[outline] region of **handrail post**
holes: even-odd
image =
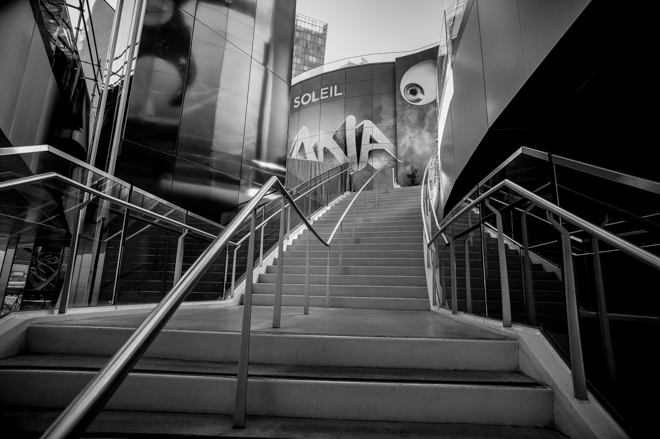
[[[452,314],[458,314],[457,301],[457,287],[456,260],[455,251],[456,241],[452,235],[452,241],[450,244],[451,270],[451,277],[452,289],[451,293],[452,301]]]
[[[503,231],[502,216],[499,210],[491,206],[488,200],[485,201],[486,206],[495,214],[498,237],[498,249],[501,287],[502,305],[502,319],[504,327],[511,327],[511,310],[509,286],[508,276],[508,272],[505,247],[504,242]]]
[[[262,221],[260,239],[260,250],[259,267],[261,267],[263,263],[264,240],[264,236],[266,224],[264,221],[265,221],[265,207],[263,207],[262,210]]]
[[[339,262],[338,274],[342,276],[342,263],[343,243],[342,244],[343,236],[343,220],[340,224],[340,237],[339,241],[340,243]]]
[[[466,296],[466,312],[470,314],[472,313],[472,308],[471,285],[470,267],[469,244],[469,240],[465,238],[464,243],[465,265]]]
[[[111,304],[114,305],[116,304],[119,291],[119,285],[124,258],[129,223],[130,214],[129,213],[129,209],[125,209],[125,211],[122,226],[122,231],[120,239],[118,254],[116,270],[114,278],[113,288],[111,300]],[[73,262],[72,261],[71,256],[69,259],[69,263]]]
[[[241,428],[245,428],[245,423],[247,404],[247,387],[249,354],[250,332],[251,317],[252,295],[254,259],[254,238],[256,226],[256,211],[253,211],[251,216],[250,225],[250,234],[247,261],[245,291],[243,297],[243,314],[241,338],[237,377],[235,407],[233,422],[234,427]]]
[[[367,222],[368,217],[367,219],[368,214],[367,209],[367,192],[369,192],[365,190],[364,192],[365,198],[365,205],[364,203],[365,210],[364,221]]]
[[[73,279],[75,268],[76,255],[78,251],[80,237],[84,225],[85,207],[79,207],[72,238],[72,241],[69,253],[69,262],[68,262],[60,300],[59,314],[65,314],[68,309],[69,298],[71,294]],[[119,256],[121,258],[121,246]],[[126,209],[126,214],[128,213],[128,209]]]
[[[610,379],[614,388],[617,389],[618,382],[611,335],[606,303],[602,270],[598,240],[597,238],[592,238],[592,248],[594,256],[594,269],[597,303],[599,315],[599,321],[601,332],[604,352]]]
[[[283,278],[283,269],[284,263],[283,258],[284,248],[284,231],[285,207],[286,197],[282,194],[280,220],[279,235],[278,258],[276,281],[273,316],[273,328],[279,328],[281,321],[282,288]]]
[[[310,278],[310,250],[311,230],[308,229],[307,239],[306,256],[305,282],[304,308],[304,315],[309,315]]]
[[[352,243],[355,244],[356,242],[355,234],[356,220],[356,212],[357,208],[355,206],[353,209],[353,217],[352,236]]]
[[[527,225],[527,215],[535,205],[531,203],[521,214],[521,226],[523,250],[523,269],[525,294],[527,305],[528,325],[537,326],[536,312],[535,307],[535,298],[533,286],[533,280],[531,268],[531,260],[529,254],[529,243]]]
[[[553,225],[561,235],[562,243],[563,264],[565,271],[563,274],[564,285],[566,294],[566,306],[568,329],[569,345],[571,368],[573,383],[574,397],[578,400],[584,401],[588,400],[581,342],[578,314],[573,264],[571,248],[570,236],[568,232],[559,222],[555,220],[551,213],[547,212],[547,218]]]
[[[182,273],[182,269],[184,254],[185,238],[188,233],[188,229],[185,229],[179,238],[178,237],[176,256],[175,269],[173,281],[174,284],[180,280]]]
[[[223,280],[223,292],[222,297],[223,295],[223,300],[226,299],[226,289],[227,279],[229,264],[229,245],[227,245],[226,248],[225,264],[225,268]]]
[[[325,307],[329,309],[329,294],[330,272],[330,256],[331,254],[330,249],[330,245],[328,245],[327,248],[327,263],[326,284],[326,288]]]
[[[287,207],[287,234],[286,232],[287,239],[288,239],[290,235],[291,225],[291,206],[290,203]]]
[[[378,200],[377,183],[377,178],[374,178],[374,183],[375,201],[375,206],[378,206]]]
[[[235,287],[236,274],[237,252],[240,247],[240,244],[239,244],[235,246],[233,257],[232,266],[231,292],[230,296],[233,300],[234,297]]]

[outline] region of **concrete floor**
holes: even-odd
[[[310,314],[305,316],[301,307],[282,307],[281,328],[272,329],[272,307],[254,306],[252,310],[252,333],[285,334],[304,334],[381,337],[426,338],[492,340],[505,340],[500,335],[459,322],[429,311],[404,311],[327,308],[310,308]],[[243,312],[243,306],[219,307],[206,305],[202,307],[189,307],[178,310],[167,325],[165,329],[199,331],[224,332],[240,332]],[[101,316],[65,321],[62,325],[108,327],[136,328],[147,315],[146,311],[127,315]]]

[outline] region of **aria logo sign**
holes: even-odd
[[[338,89],[339,85],[335,85],[322,88],[318,91],[314,91],[311,93],[306,93],[293,99],[293,108],[299,108],[301,105],[304,106],[309,104],[315,102],[332,97],[342,96],[344,93]]]

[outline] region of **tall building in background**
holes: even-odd
[[[328,24],[320,21],[300,14],[296,14],[295,25],[295,34],[293,61],[292,78],[302,73],[324,64]]]

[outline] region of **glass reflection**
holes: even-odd
[[[175,152],[181,106],[186,87],[195,77],[195,61],[189,57],[192,23],[193,18],[167,0],[148,0],[134,77],[131,88],[131,96],[125,135],[126,139],[170,153]]]

